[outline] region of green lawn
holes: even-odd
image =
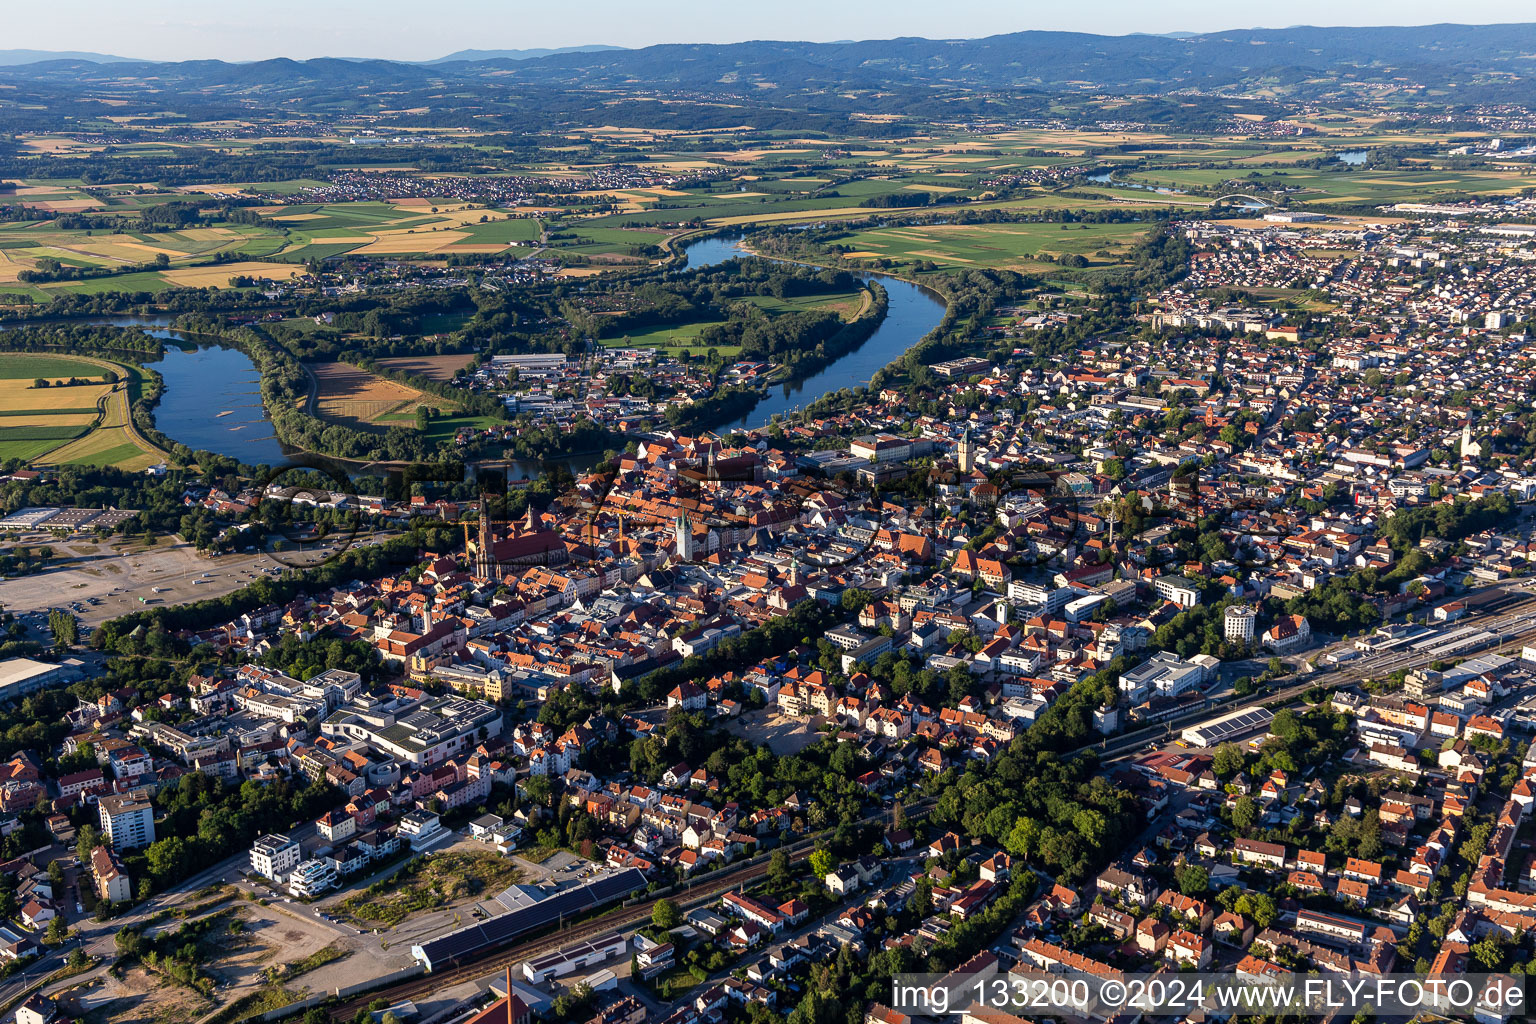
[[[56,440],[7,440],[0,436],[0,462],[13,459],[28,461],[39,457],[60,446],[60,442]]]
[[[131,442],[125,442],[118,445],[95,452],[84,452],[72,459],[65,460],[63,464],[70,465],[113,466],[144,457],[144,450]],[[51,442],[51,447],[59,447],[59,442]]]
[[[865,230],[837,240],[838,246],[852,246],[852,250],[904,262],[927,259],[941,266],[963,268],[1040,266],[1033,258],[1044,252],[1054,256],[1069,254],[1083,255],[1093,265],[1106,265],[1117,261],[1116,257],[1149,230],[1145,224],[998,223],[971,225],[913,225]]]
[[[498,220],[483,224],[471,224],[462,229],[469,235],[462,241],[466,243],[493,243],[534,242],[539,238],[540,224],[538,219],[529,217],[515,217],[511,219]]]
[[[159,292],[172,286],[159,272],[145,271],[72,282],[50,283],[43,289],[50,293],[99,294],[113,292]]]
[[[481,430],[500,425],[505,425],[505,421],[487,416],[463,415],[454,415],[436,418],[430,421],[428,428],[423,435],[430,444],[437,445],[451,444],[457,432],[461,429],[467,428]],[[400,425],[407,423],[414,425],[416,416],[412,412]]]
[[[272,258],[280,261],[303,262],[313,259],[322,260],[343,254],[368,243],[370,239],[361,237],[352,242],[318,244],[312,243],[302,244],[296,247],[272,254]]]
[[[74,377],[100,379],[103,372],[100,367],[61,355],[26,353],[0,353],[0,379],[24,379]],[[95,412],[94,406],[81,411]],[[72,410],[56,410],[63,413]]]
[[[600,343],[605,347],[633,347],[661,349],[674,357],[684,352],[694,355],[706,355],[709,346],[693,344],[705,328],[713,326],[722,326],[727,322],[722,320],[709,320],[677,325],[665,325],[632,330],[627,335],[601,339]],[[727,358],[734,358],[739,352],[739,346],[717,346],[721,355]]]

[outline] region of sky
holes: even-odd
[[[935,38],[976,37],[1033,28],[1114,34],[1314,25],[1406,25],[1442,22],[1485,23],[1532,21],[1530,0],[1366,0],[1291,0],[1262,9],[1211,0],[1100,0],[1078,4],[1044,0],[739,0],[675,0],[652,6],[629,0],[435,0],[257,0],[74,0],[64,3],[9,3],[0,49],[80,50],[153,60],[303,58],[327,56],[428,60],[462,49],[517,49],[602,43],[632,47],[664,42],[731,42],[752,39],[838,40],[920,36]]]

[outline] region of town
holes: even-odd
[[[1536,501],[1536,124],[1528,100],[1529,24],[1227,31],[1227,14],[1124,36],[1036,31],[943,40],[907,11],[884,40],[708,43],[677,15],[634,16],[603,0],[554,34],[538,10],[519,31],[558,50],[463,50],[416,64],[399,47],[512,39],[500,15],[475,30],[383,0],[364,25],[318,6],[291,58],[249,11],[204,31],[210,59],[149,60],[161,43],[76,25],[77,43],[142,55],[6,50],[0,68],[0,1016],[23,1024],[831,1024],[1291,1021],[1307,1013],[1114,1002],[1108,988],[1275,991],[1300,979],[1468,982],[1470,1006],[1334,1005],[1317,1018],[1498,1024],[1527,1015],[1506,999],[1536,967]],[[59,34],[41,10],[17,16],[27,46]],[[1066,1002],[995,1001],[1043,981]],[[590,42],[623,18],[625,47]],[[191,29],[154,2],[169,39]]]

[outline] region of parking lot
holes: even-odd
[[[141,607],[173,604],[219,596],[243,587],[263,575],[274,575],[284,568],[264,554],[230,554],[214,557],[200,555],[191,545],[164,539],[152,548],[116,540],[100,543],[91,538],[60,541],[42,536],[26,543],[50,545],[66,566],[42,573],[0,581],[0,605],[16,611],[69,607],[85,625],[95,625]]]

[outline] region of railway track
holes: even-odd
[[[331,1009],[332,1021],[349,1022],[357,1010],[380,998],[395,1002],[478,979],[580,940],[649,921],[655,905],[663,899],[672,899],[682,910],[713,901],[725,893],[765,875],[768,869],[768,860],[720,875],[706,884],[696,884],[680,895],[659,896],[631,906],[615,908],[585,921],[527,941],[504,947],[470,962],[431,972],[356,997]],[[813,844],[791,854],[792,862],[809,857]]]
[[[399,1001],[475,980],[580,940],[647,922],[660,899],[669,899],[688,910],[767,874],[767,859],[718,874],[706,884],[696,884],[682,893],[655,897],[631,906],[614,908],[588,920],[489,953],[474,960],[428,973],[355,997],[330,1009],[331,1019],[339,1024],[349,1021],[358,1009],[377,999]],[[1077,752],[1093,750],[1107,763],[1121,761],[1135,754],[1143,744],[1171,734],[1174,728],[1210,717],[1240,703],[1270,703],[1295,700],[1310,689],[1349,683],[1384,671],[1430,663],[1434,656],[1410,653],[1405,657],[1387,659],[1388,665],[1375,664],[1380,659],[1368,659],[1312,674],[1276,692],[1243,698],[1232,695],[1164,723],[1148,726],[1108,743],[1084,744]],[[1505,624],[1529,625],[1527,629],[1476,648],[1504,650],[1536,632],[1536,626],[1522,621],[1536,609],[1536,597],[1512,594],[1493,603],[1499,613],[1479,628],[1497,630]],[[807,858],[821,837],[808,837],[785,847],[793,862]],[[906,808],[909,816],[922,816],[931,800],[922,800]],[[1456,658],[1470,656],[1474,649],[1456,654]],[[863,820],[870,821],[883,817],[883,811]]]

